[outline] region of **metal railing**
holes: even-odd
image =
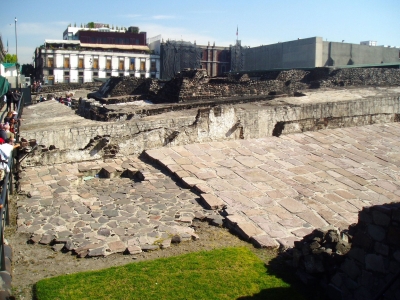
[[[14,152],[17,150],[13,150],[8,160],[8,164],[9,172],[5,172],[4,180],[2,186],[0,201],[0,267],[1,267],[0,271],[6,271],[6,262],[4,242],[4,233],[5,227],[9,225],[9,197],[13,192],[13,181],[14,157]],[[18,120],[22,114],[24,104],[23,99],[23,93],[22,93],[19,100],[17,109],[17,113]],[[19,120],[16,124],[15,138],[18,143],[19,140]]]

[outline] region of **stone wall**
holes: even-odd
[[[400,111],[399,96],[393,96],[382,98],[369,98],[357,100],[295,105],[277,102],[273,105],[269,102],[263,102],[239,105],[223,105],[175,112],[173,111],[159,115],[139,118],[123,122],[102,122],[95,126],[83,127],[74,127],[63,129],[50,129],[26,131],[21,136],[28,140],[33,139],[39,141],[45,151],[38,151],[35,156],[29,156],[24,162],[29,165],[89,160],[102,158],[106,154],[102,149],[108,144],[118,145],[118,154],[129,155],[137,155],[148,149],[161,147],[213,141],[256,138],[327,128],[335,128],[397,121]],[[101,147],[91,142],[97,136],[108,137],[108,142]],[[57,149],[49,150],[51,144]]]
[[[358,299],[362,300],[377,299],[400,299],[400,204],[396,203],[363,208],[359,215],[358,223],[351,225],[348,229],[341,232],[334,228],[327,228],[315,230],[300,241],[295,243],[295,248],[289,250],[293,265],[297,270],[297,275],[306,283],[318,283],[323,287],[330,299]]]
[[[101,82],[89,82],[85,83],[71,83],[67,84],[63,83],[52,85],[43,86],[41,91],[39,92],[42,94],[47,94],[59,92],[72,91],[70,90],[85,89],[90,90],[99,88],[103,83]]]
[[[133,101],[139,98],[131,95],[141,95],[140,99],[148,99],[155,103],[189,102],[214,99],[214,100],[238,97],[245,98],[255,96],[262,96],[282,94],[293,95],[303,90],[317,88],[330,88],[362,86],[400,86],[400,69],[384,68],[352,68],[346,69],[316,68],[308,71],[298,70],[255,72],[247,74],[231,74],[227,77],[221,78],[208,78],[206,70],[199,69],[182,71],[169,81],[164,83],[154,79],[140,79],[127,77],[111,78],[96,92],[91,94],[91,97],[97,99],[103,104]]]

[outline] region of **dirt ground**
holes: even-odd
[[[20,196],[14,196],[11,201],[10,208],[10,225],[6,231],[6,238],[13,249],[12,270],[12,276],[13,296],[17,299],[32,299],[32,289],[35,283],[41,279],[60,275],[86,271],[97,270],[129,263],[178,255],[203,250],[210,250],[218,248],[229,247],[243,246],[247,247],[253,251],[262,259],[266,261],[276,256],[276,252],[271,250],[256,249],[249,243],[241,240],[236,236],[230,233],[227,229],[210,225],[206,222],[195,221],[193,225],[200,239],[196,241],[184,242],[176,245],[172,244],[170,248],[149,252],[143,252],[137,255],[132,255],[114,254],[106,257],[90,258],[78,258],[70,252],[66,253],[56,252],[52,250],[50,246],[35,244],[35,245],[27,243],[29,236],[25,234],[16,233],[16,210],[15,203]]]

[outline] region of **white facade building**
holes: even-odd
[[[373,46],[377,46],[377,41],[361,41],[360,44],[361,45]]]
[[[43,80],[46,84],[69,83],[77,83],[92,82],[97,79],[108,78],[112,76],[128,76],[142,78],[159,78],[160,72],[160,56],[155,54],[150,54],[148,46],[140,45],[99,44],[90,44],[82,43],[78,40],[46,40],[44,46],[36,49],[36,61],[37,79]]]

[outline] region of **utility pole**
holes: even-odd
[[[16,88],[18,88],[19,83],[18,85],[19,69],[18,57],[17,50],[17,19],[15,16],[15,32],[16,48],[16,70],[17,74],[16,81]]]

